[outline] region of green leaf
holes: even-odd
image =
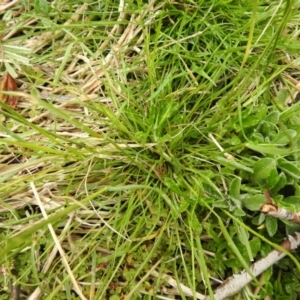
[[[276,294],[282,294],[283,292],[283,290],[281,282],[277,280],[277,281],[274,282],[274,290]]]
[[[283,201],[283,203],[293,205],[298,208],[300,209],[300,196],[292,196],[285,198]]]
[[[232,145],[232,146],[241,144],[241,141],[238,136],[235,135],[231,137],[230,140],[230,145]]]
[[[219,163],[230,168],[235,169],[239,169],[244,170],[250,173],[253,173],[253,170],[250,168],[236,161],[230,160],[226,158],[218,156],[216,159]]]
[[[148,138],[148,137],[147,133],[140,131],[136,133],[135,136],[138,142],[140,142],[144,147],[144,145],[146,142]]]
[[[231,181],[231,182],[229,186],[229,194],[232,196],[236,198],[239,198],[240,194],[241,180],[241,178],[237,177],[235,178]]]
[[[258,161],[255,164],[253,168],[254,173],[253,176],[254,181],[259,184],[264,185],[266,184],[269,177],[272,176],[274,176],[273,177],[277,175],[276,161],[274,159],[270,158],[263,158]]]
[[[261,225],[265,220],[266,219],[266,215],[262,213],[260,213],[260,214],[252,219],[252,224],[256,225],[257,226]]]
[[[220,228],[224,236],[227,241],[228,245],[228,247],[230,247],[234,254],[235,254],[236,258],[249,274],[253,279],[255,283],[256,282],[257,284],[257,281],[255,277],[253,275],[250,269],[248,264],[245,260],[238,248],[236,244],[232,239],[222,221],[220,217],[218,217]]]
[[[256,257],[257,253],[260,251],[261,245],[261,240],[259,238],[255,237],[249,242],[250,244],[251,250],[254,257]]]
[[[276,184],[272,189],[272,192],[274,195],[285,186],[286,186],[287,182],[287,179],[285,173],[281,172],[278,176],[278,180]]]
[[[242,209],[238,208],[236,208],[233,213],[235,216],[240,217],[247,215],[246,214]]]
[[[246,143],[245,145],[246,147],[255,151],[263,154],[278,155],[286,155],[290,154],[291,150],[290,149],[286,149],[275,147],[275,145],[269,144],[261,144],[257,145],[252,143]]]
[[[262,135],[263,133],[263,136],[269,136],[270,133],[273,128],[273,126],[269,123],[265,121],[262,121],[259,125],[259,131]]]
[[[243,127],[246,128],[252,127],[256,125],[260,122],[260,119],[252,115],[250,116],[249,116],[243,119]]]
[[[189,202],[182,202],[184,203],[180,203],[178,207],[179,214],[180,213],[181,213],[185,212],[188,208],[190,204]]]
[[[253,139],[259,142],[260,143],[266,142],[265,141],[264,136],[260,133],[256,132],[252,134],[252,139]]]
[[[197,235],[200,235],[202,232],[203,228],[197,216],[194,211],[190,214],[189,221],[189,226],[192,230],[196,232]]]
[[[292,235],[296,232],[299,232],[300,230],[300,225],[295,224],[288,221],[283,220],[283,223],[285,223],[285,229],[286,235]]]
[[[242,201],[244,206],[248,209],[252,211],[259,211],[261,207],[266,201],[266,199],[264,195],[254,195],[256,196],[251,196],[245,197]]]
[[[203,70],[204,69],[197,66],[198,65],[193,64],[192,66],[192,70],[197,73],[201,76],[208,80],[209,81],[215,86],[216,86],[216,84],[212,78]]]
[[[2,20],[0,20],[0,34],[2,35],[5,29],[6,25],[6,21]]]
[[[227,208],[228,206],[228,204],[223,200],[216,200],[218,201],[214,201],[213,205],[214,207],[223,208]]]
[[[273,124],[277,124],[279,120],[280,114],[280,112],[278,111],[274,111],[272,112],[266,116],[265,121],[266,122],[272,123]]]
[[[247,252],[248,257],[250,261],[253,261],[253,254],[250,246],[249,239],[249,233],[245,228],[240,226],[236,223],[235,222],[237,229],[238,227],[238,235],[240,242],[244,245]]]
[[[277,219],[273,217],[267,216],[266,219],[266,228],[268,233],[270,237],[274,236],[277,231],[278,225],[278,219]]]
[[[46,14],[47,16],[48,12],[48,2],[45,0],[35,0],[35,2],[34,6],[36,14],[39,14],[41,12]]]
[[[239,263],[238,260],[234,259],[236,258],[231,258],[226,260],[225,260],[224,264],[228,267],[233,268],[237,268],[239,267]]]
[[[172,179],[168,177],[166,177],[164,181],[167,187],[172,191],[179,195],[182,195],[182,197],[184,193],[181,191],[177,183]]]
[[[266,296],[273,295],[273,284],[272,286],[271,282],[266,282],[266,284],[264,286],[264,290],[262,294],[266,297]]]
[[[281,131],[272,141],[272,143],[277,144],[284,145],[288,144],[291,140],[297,136],[297,132],[293,130],[287,130],[285,131]]]
[[[18,76],[16,72],[12,66],[7,62],[4,62],[5,67],[8,72],[12,77],[16,78]]]
[[[175,157],[172,157],[170,162],[173,167],[175,171],[176,172],[180,173],[182,171],[183,167],[179,160]]]
[[[157,143],[163,144],[167,142],[171,141],[172,137],[169,135],[167,134],[163,136],[158,138],[157,141]]]
[[[284,104],[288,96],[288,93],[286,89],[283,89],[279,90],[279,91],[277,95],[277,99],[283,104]]]
[[[274,170],[271,170],[269,177],[268,176],[266,183],[267,181],[267,185],[268,189],[270,189],[275,186],[280,179],[279,175],[278,174],[277,169],[272,169]]]
[[[295,164],[295,163],[293,164],[290,162],[282,158],[278,159],[278,167],[284,172],[294,178],[298,180],[299,178],[300,180],[300,170]]]
[[[213,297],[213,293],[211,285],[209,275],[208,277],[209,272],[203,250],[200,238],[197,238],[196,241],[196,246],[198,251],[198,255],[196,255],[196,258],[199,266],[203,273],[204,281],[208,289],[210,297],[212,298]]]

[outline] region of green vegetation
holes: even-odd
[[[2,12],[1,70],[16,78],[19,92],[6,92],[20,97],[16,110],[2,101],[0,132],[0,223],[1,299],[9,299],[13,283],[20,288],[21,299],[26,299],[34,292],[43,299],[174,299],[175,294],[184,299],[197,299],[196,292],[213,297],[213,290],[228,277],[243,270],[278,246],[287,236],[298,230],[299,226],[264,215],[259,209],[266,201],[264,190],[268,191],[276,204],[291,211],[300,211],[300,124],[298,94],[299,87],[299,43],[300,1],[187,0],[183,1],[138,1],[21,0]],[[296,299],[300,289],[300,272],[299,253],[288,255],[241,291],[237,299],[263,299],[267,294],[273,299]],[[183,289],[185,285],[191,291],[190,297]]]

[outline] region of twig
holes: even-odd
[[[244,270],[241,273],[234,275],[229,278],[219,287],[215,291],[214,296],[215,300],[222,300],[227,298],[236,294],[252,280],[252,276]],[[282,252],[278,250],[274,250],[266,256],[252,265],[250,268],[252,272],[252,275],[256,277],[268,268],[273,265],[281,259],[286,256],[286,253]],[[295,249],[299,246],[300,242],[300,233],[296,232],[293,236],[289,236],[281,245],[281,247],[290,252],[290,251]],[[208,300],[211,298],[207,297],[203,300]]]
[[[11,296],[10,300],[20,300],[20,293],[21,293],[20,289],[20,285],[18,284],[14,285],[16,284],[11,283]]]
[[[266,190],[264,190],[264,195],[266,199],[266,204],[272,204],[272,200],[270,195],[268,191]]]
[[[290,221],[296,224],[300,224],[300,213],[294,212],[289,211],[274,204],[267,203],[263,205],[260,210],[264,213],[269,216],[275,217],[276,218],[285,220]]]
[[[211,133],[208,134],[209,137],[213,142],[219,149],[227,159],[233,161],[235,160],[233,156],[230,154],[226,153],[222,147],[217,141]]]
[[[19,0],[14,0],[16,1],[13,1],[5,5],[0,5],[0,13],[4,13],[6,11],[10,8],[19,3]]]

